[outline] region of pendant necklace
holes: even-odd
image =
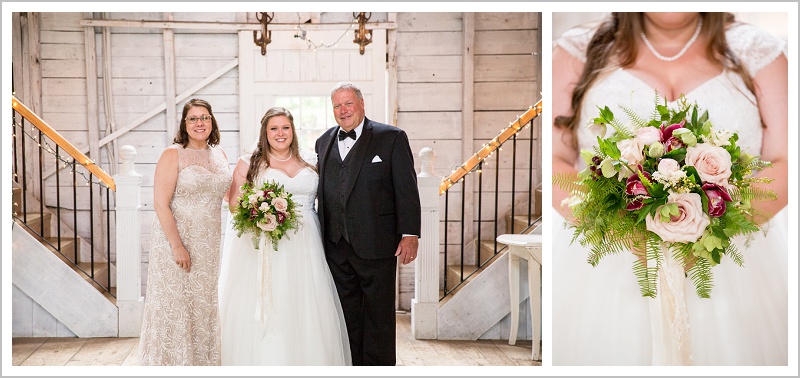
[[[288,157],[284,159],[280,159],[268,152],[267,152],[269,156],[277,161],[281,162],[285,162],[290,160],[292,157],[293,152],[290,149],[290,153]]]
[[[702,26],[702,17],[699,17],[696,29],[693,35],[682,49],[675,55],[670,57],[666,57],[657,52],[650,42],[647,38],[644,32],[641,33],[641,37],[648,48],[659,60],[670,62],[676,60],[683,56],[686,52],[696,40],[700,33]]]

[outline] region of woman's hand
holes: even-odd
[[[191,258],[187,249],[181,244],[181,245],[172,249],[173,256],[176,263],[180,268],[189,273],[191,268]]]

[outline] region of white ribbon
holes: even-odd
[[[683,266],[673,259],[668,249],[662,248],[664,254],[663,263],[659,269],[658,292],[658,297],[650,301],[651,323],[653,350],[653,365],[692,365],[692,359],[690,327],[685,295],[685,275]]]
[[[271,272],[271,256],[275,249],[268,237],[265,233],[262,233],[259,240],[259,260],[257,272],[258,296],[255,311],[255,319],[265,324],[269,314],[273,313],[274,309],[272,303]]]

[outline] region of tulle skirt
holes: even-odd
[[[219,295],[222,348],[222,365],[351,365],[348,337],[341,306],[331,274],[325,258],[318,219],[314,212],[305,212],[302,217],[303,227],[279,241],[277,250],[269,250],[269,260],[265,265],[258,254],[263,252],[254,248],[251,235],[247,233],[238,238],[229,223],[225,238],[220,272]],[[265,268],[269,282],[260,290],[259,267]],[[263,321],[257,315],[257,308],[268,298],[268,304]]]
[[[553,209],[553,365],[666,365],[664,345],[670,345],[672,340],[663,340],[661,334],[652,330],[661,317],[659,299],[642,298],[632,268],[637,257],[628,253],[607,256],[594,268],[587,261],[588,251],[577,242],[571,244],[573,229],[565,227],[565,220]],[[749,241],[744,238],[735,239],[744,258],[744,266],[740,267],[727,258],[712,269],[714,286],[709,299],[698,299],[691,281],[686,277],[683,283],[686,308],[688,314],[692,365],[787,365],[788,361],[788,250],[787,209],[783,208],[766,226],[767,232],[755,234]]]

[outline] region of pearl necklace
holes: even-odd
[[[290,149],[290,153],[289,156],[285,159],[280,159],[268,152],[267,152],[269,156],[277,161],[281,162],[285,162],[290,160],[292,157],[293,152]]]
[[[644,32],[641,33],[641,37],[648,48],[658,59],[669,62],[674,61],[682,57],[699,36],[702,26],[702,17],[699,17],[696,29],[693,35],[683,48],[675,55],[670,57],[666,57],[657,52],[650,42],[647,38]]]

